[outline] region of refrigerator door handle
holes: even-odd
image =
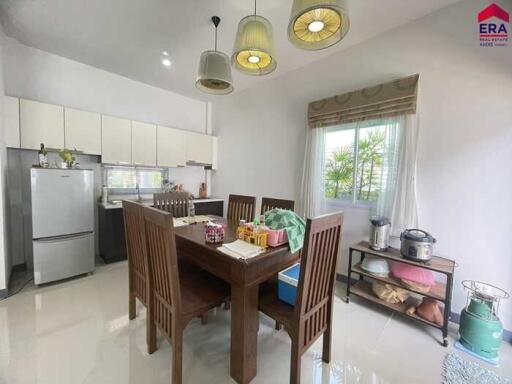
[[[53,242],[57,241],[73,239],[77,239],[87,237],[93,235],[94,232],[84,232],[72,234],[56,236],[43,238],[36,238],[32,239],[35,241],[42,242]]]

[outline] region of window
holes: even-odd
[[[141,168],[131,167],[105,167],[104,170],[105,185],[115,193],[135,193],[138,187],[143,192],[148,192],[148,193],[160,190],[163,181],[167,176],[167,171],[162,169]]]
[[[355,123],[345,124],[327,129],[325,136],[324,190],[326,198],[353,202],[374,203],[379,200],[379,195],[390,186],[386,185],[394,181],[394,175],[396,162],[388,160],[396,158],[398,141],[390,139],[396,129],[388,125],[381,120],[374,120]]]

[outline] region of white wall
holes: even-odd
[[[455,272],[454,311],[460,311],[466,300],[459,282],[464,279],[475,279],[490,282],[512,292],[512,252],[510,246],[512,227],[512,177],[509,169],[512,159],[512,42],[505,48],[484,48],[479,46],[476,16],[489,2],[477,0],[461,2],[344,51],[231,97],[219,99],[214,104],[214,132],[219,136],[219,170],[214,174],[213,195],[225,197],[230,193],[240,193],[295,198],[299,196],[304,147],[307,103],[311,101],[416,73],[420,73],[421,111],[421,128],[419,146],[418,175],[419,225],[437,237],[436,253],[456,259],[460,266]],[[366,236],[368,211],[346,209],[344,244],[360,240]],[[512,300],[503,303],[501,316],[507,329],[512,330]],[[512,11],[512,1],[497,1],[503,7]],[[345,272],[346,256],[341,270]]]
[[[5,146],[3,120],[3,106],[4,84],[2,73],[4,58],[4,53],[0,43],[0,291],[7,289],[7,282],[10,275],[11,265],[10,259],[7,255],[7,243],[8,241],[7,230],[6,187],[5,189],[6,183],[7,156]],[[4,40],[5,36],[1,24],[0,27],[0,42]]]
[[[4,64],[5,94],[25,98],[106,114],[193,131],[206,132],[206,103],[151,86],[40,50],[25,46],[12,39],[8,39],[4,45]]]

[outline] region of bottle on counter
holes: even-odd
[[[104,185],[102,188],[102,205],[105,206],[108,204],[108,190],[107,186]]]
[[[49,165],[47,155],[47,151],[45,147],[44,148],[44,143],[40,143],[40,149],[38,153],[39,166],[44,168],[48,168]]]
[[[195,222],[195,208],[194,204],[193,199],[190,198],[188,201],[188,213],[189,223],[191,223]]]

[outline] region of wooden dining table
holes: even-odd
[[[258,309],[259,289],[260,284],[275,276],[278,272],[297,262],[300,257],[299,253],[291,253],[287,244],[273,248],[268,248],[263,254],[247,259],[241,259],[230,256],[216,249],[222,244],[210,244],[205,242],[204,224],[198,223],[175,228],[176,245],[179,256],[195,264],[231,284],[231,341],[230,374],[237,383],[244,384],[248,383],[257,375],[257,337],[259,326],[259,313]],[[236,222],[225,221],[226,226],[224,243],[228,243],[236,240]]]

